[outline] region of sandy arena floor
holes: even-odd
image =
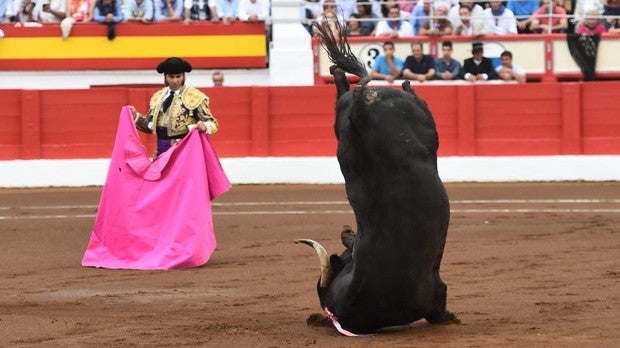
[[[219,245],[208,265],[195,269],[166,271],[109,270],[80,267],[80,261],[90,235],[101,188],[59,189],[0,189],[0,347],[42,346],[49,347],[211,346],[218,347],[348,347],[352,346],[393,347],[619,347],[620,339],[620,183],[517,183],[513,184],[447,184],[453,212],[442,267],[442,277],[448,286],[448,308],[462,320],[462,324],[432,326],[421,320],[405,327],[387,329],[368,339],[341,337],[333,328],[308,326],[305,319],[320,310],[315,288],[319,272],[318,258],[310,248],[292,243],[295,238],[312,238],[324,244],[330,253],[342,251],[339,235],[342,224],[355,224],[342,185],[318,186],[292,185],[237,186],[215,201],[215,222]]]

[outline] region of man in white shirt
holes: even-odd
[[[501,1],[494,0],[490,2],[490,7],[484,10],[485,18],[486,16],[487,23],[491,30],[493,34],[500,35],[513,34],[517,34],[517,28],[516,19],[512,11],[504,6],[503,6]]]
[[[448,15],[448,19],[451,23],[454,29],[461,22],[460,15],[460,8],[465,7],[469,9],[470,15],[469,21],[472,22],[485,20],[484,13],[484,9],[479,5],[470,0],[460,1],[459,5],[453,6],[449,9]]]
[[[526,83],[526,75],[525,70],[521,67],[512,63],[512,53],[509,51],[504,51],[501,55],[501,65],[496,67],[496,71],[498,74],[499,78],[505,81],[510,81],[514,80],[519,83]]]
[[[269,0],[241,0],[239,6],[239,17],[241,21],[246,21],[253,22],[264,21],[268,18],[269,14],[269,10],[270,4]]]
[[[403,20],[401,17],[400,9],[397,5],[389,9],[388,18],[379,22],[378,23],[375,30],[375,36],[381,37],[394,38],[399,37],[414,36],[412,24],[407,20]]]
[[[41,1],[37,1],[38,11],[38,18],[41,22],[46,23],[55,23],[60,22],[66,17],[67,7],[67,0],[43,0]]]
[[[491,30],[488,26],[485,18],[476,18],[472,16],[469,8],[462,5],[459,9],[460,18],[458,22],[454,28],[454,35],[465,36],[471,36],[476,37],[490,34]]]

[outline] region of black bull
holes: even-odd
[[[387,326],[404,325],[423,318],[431,323],[456,322],[456,317],[446,309],[447,287],[440,278],[439,271],[449,223],[449,200],[437,170],[438,137],[434,120],[425,102],[416,95],[407,82],[403,83],[403,91],[392,88],[366,88],[369,81],[366,70],[351,52],[345,35],[339,41],[326,26],[318,26],[320,39],[334,65],[330,68],[338,91],[335,130],[338,141],[337,157],[345,180],[348,199],[355,214],[357,229],[356,235],[346,227],[342,234],[343,243],[347,248],[343,254],[329,257],[321,245],[311,240],[303,239],[298,241],[315,247],[321,261],[321,277],[317,286],[321,306],[332,313],[343,328],[354,333],[370,333]],[[350,92],[345,71],[364,78]]]

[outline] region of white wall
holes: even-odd
[[[445,182],[501,182],[526,181],[620,181],[620,156],[537,156],[533,157],[447,157],[439,158],[438,166],[440,175]],[[344,181],[335,157],[248,157],[244,158],[226,158],[220,159],[225,171],[233,184],[305,183],[316,184],[343,183]],[[38,187],[57,186],[61,187],[100,186],[104,184],[109,164],[109,159],[76,159],[74,160],[26,160],[0,161],[0,187]]]

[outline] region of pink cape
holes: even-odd
[[[152,162],[136,131],[129,108],[124,106],[121,113],[112,157],[90,241],[82,261],[82,265],[115,269],[163,269],[196,267],[206,263],[216,247],[211,208],[211,200],[229,190],[231,185],[224,172],[207,135],[194,129],[179,143],[175,145]]]

